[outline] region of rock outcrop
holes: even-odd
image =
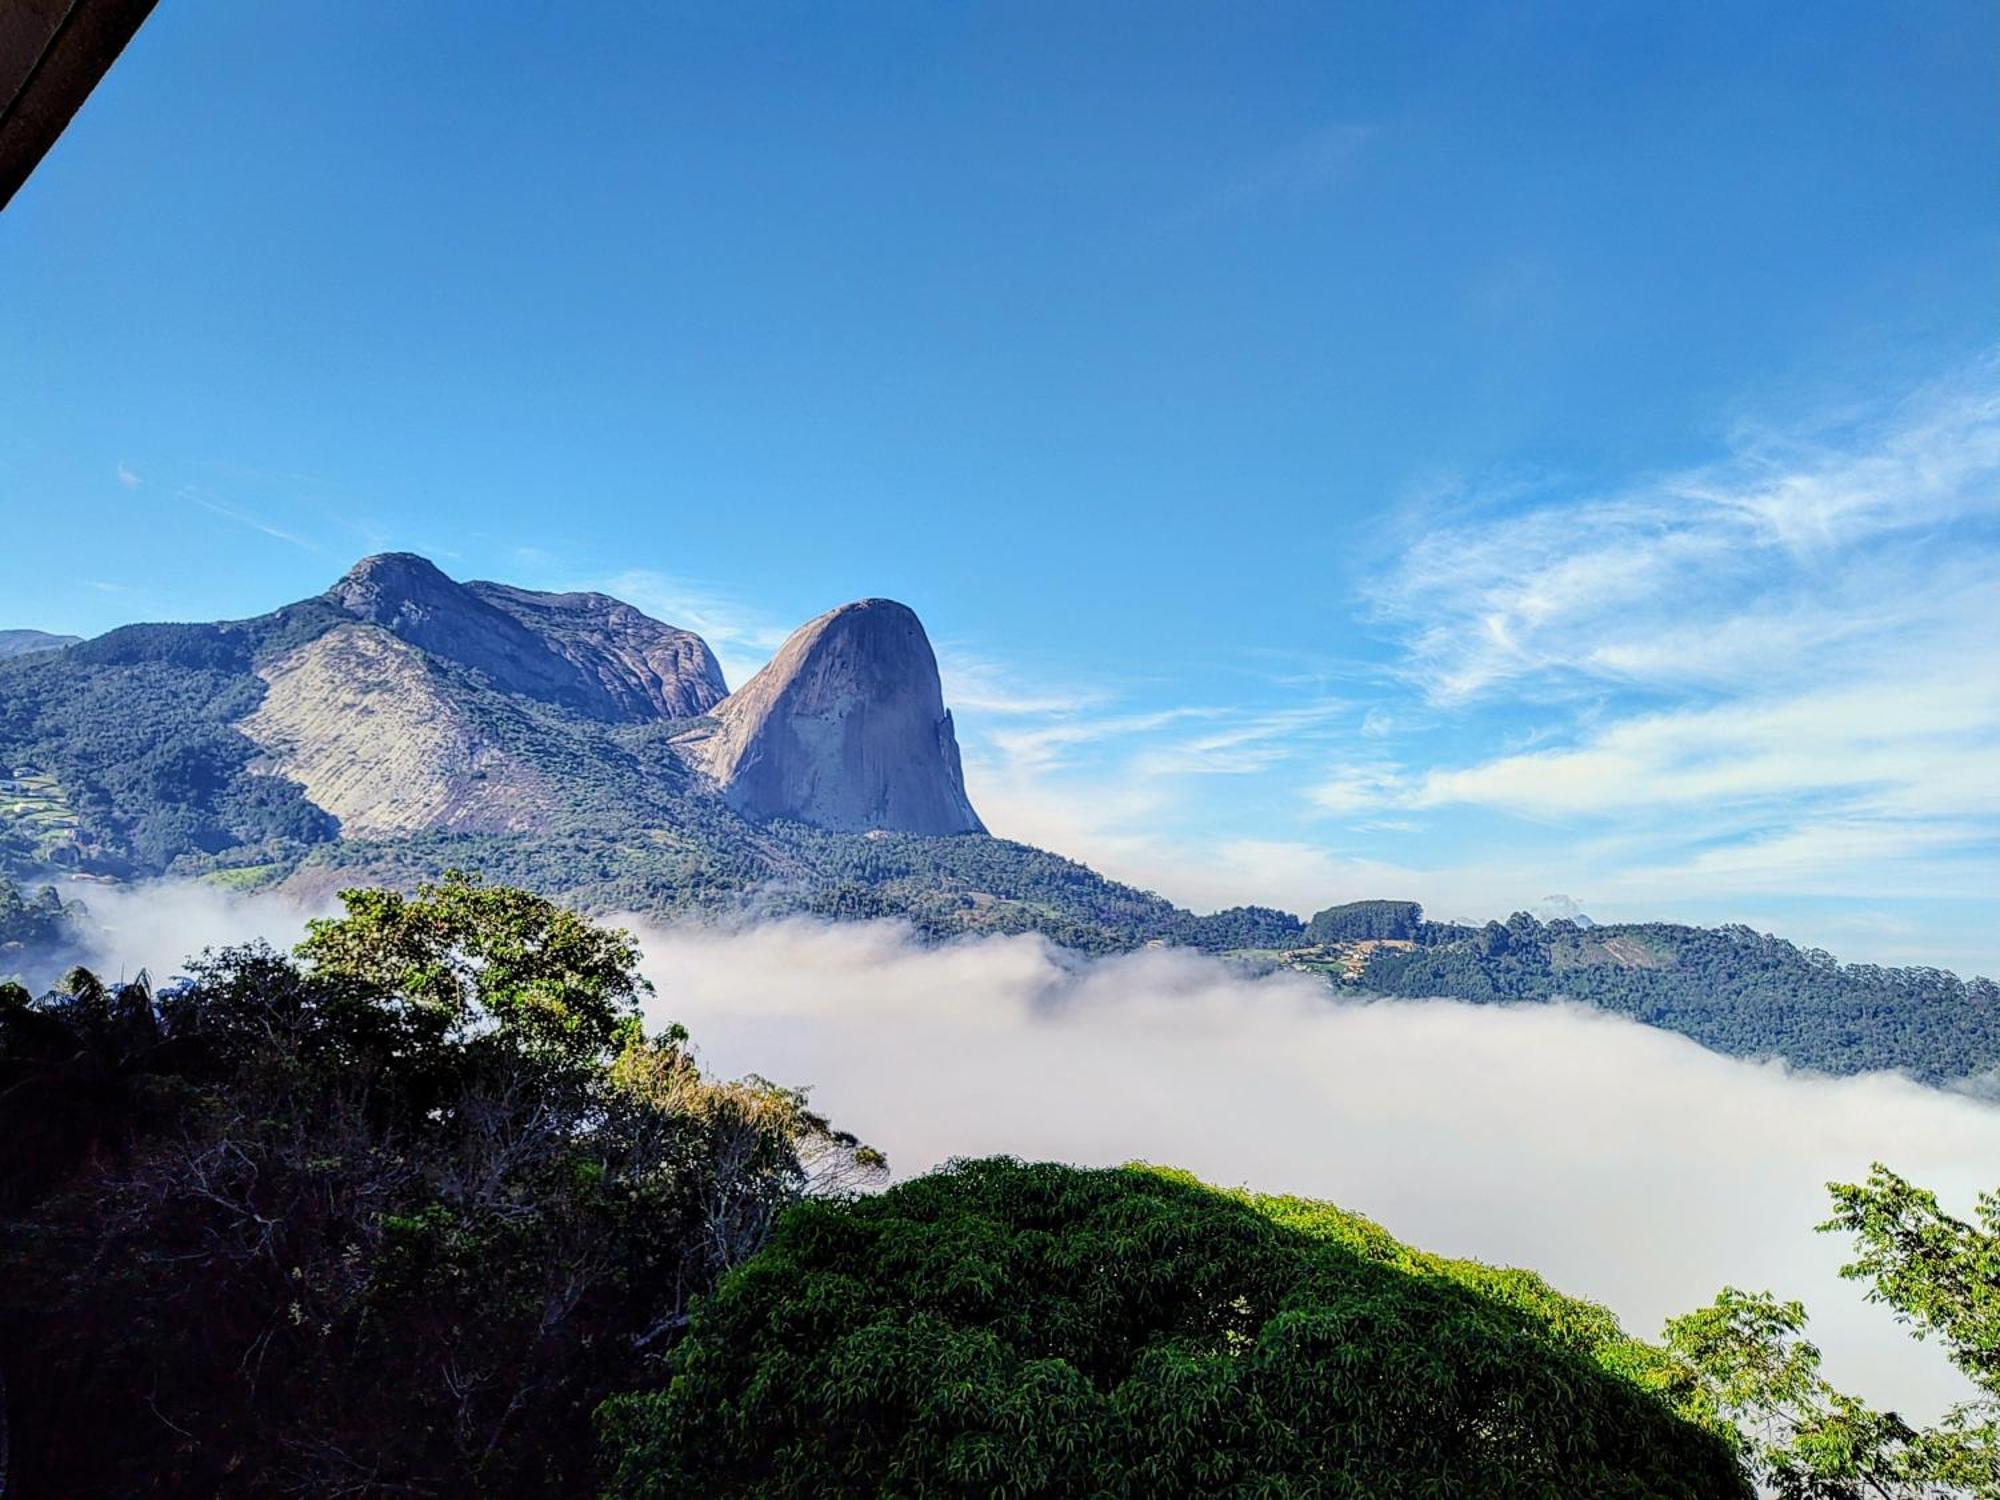
[[[380,838],[429,831],[508,833],[534,830],[563,805],[560,790],[547,775],[500,748],[461,703],[422,650],[386,629],[358,622],[339,626],[257,668],[267,687],[262,704],[237,726],[264,754],[254,770],[297,782],[311,801],[340,820],[342,836]]]
[[[935,835],[985,832],[966,794],[952,719],[944,706],[935,657],[918,617],[907,606],[885,599],[867,599],[832,610],[795,631],[765,668],[712,711],[717,728],[689,748],[735,809],[755,819],[790,818],[838,832],[886,830]]]
[[[473,582],[465,586],[473,595],[512,617],[542,640],[624,717],[697,717],[725,698],[728,689],[715,656],[699,635],[657,621],[614,597],[597,593],[543,593],[495,583]]]
[[[597,594],[546,594],[489,583],[458,584],[416,554],[389,553],[364,559],[326,593],[326,601],[358,620],[381,627],[437,659],[481,672],[499,689],[555,703],[599,719],[615,722],[699,715],[720,700],[727,691],[715,658],[698,636],[654,620],[622,602]]]

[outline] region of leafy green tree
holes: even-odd
[[[1937,1337],[1956,1366],[1993,1397],[2000,1398],[2000,1193],[1982,1193],[1976,1207],[1977,1223],[1968,1223],[1943,1212],[1935,1196],[1876,1163],[1865,1183],[1831,1185],[1836,1212],[1821,1229],[1849,1233],[1858,1241],[1860,1256],[1843,1270],[1843,1276],[1871,1283],[1870,1299],[1892,1307],[1923,1336]]]
[[[862,1201],[809,1203],[789,1210],[768,1245],[698,1306],[664,1388],[614,1399],[601,1412],[617,1500],[697,1496],[1198,1496],[1219,1495],[1746,1497],[1749,1492],[1725,1443],[1642,1388],[1634,1376],[1657,1356],[1622,1336],[1605,1312],[1561,1298],[1531,1277],[1445,1262],[1404,1250],[1378,1228],[1326,1205],[1218,1192],[1184,1175],[1140,1168],[1100,1171],[998,1160],[963,1162]]]
[[[207,957],[184,986],[107,988],[85,974],[42,1001],[0,995],[0,1177],[11,1197],[0,1227],[0,1327],[14,1460],[0,1487],[11,1497],[310,1495],[571,1496],[594,1486],[592,1410],[608,1393],[642,1384],[698,1293],[757,1247],[780,1210],[806,1193],[842,1190],[880,1174],[881,1160],[807,1108],[803,1095],[753,1079],[731,1084],[703,1076],[678,1028],[647,1036],[636,1009],[644,988],[630,941],[527,894],[456,876],[412,895],[349,891],[346,916],[316,925],[295,960],[257,947]],[[38,1119],[72,1097],[92,1106]]]
[[[348,980],[438,1012],[461,1034],[496,1025],[504,1045],[562,1064],[600,1059],[616,1045],[650,986],[635,972],[639,954],[628,934],[604,928],[544,897],[451,871],[441,882],[420,887],[415,897],[382,888],[343,893],[344,917],[313,922],[297,953],[321,975]]]
[[[1869,1283],[1869,1299],[1890,1305],[1923,1336],[1936,1336],[1983,1396],[1952,1409],[1938,1425],[1924,1430],[1839,1391],[1820,1374],[1820,1351],[1804,1337],[1808,1319],[1802,1304],[1727,1287],[1711,1306],[1670,1321],[1665,1331],[1671,1372],[1665,1384],[1686,1413],[1734,1430],[1745,1465],[1772,1494],[1791,1500],[1927,1500],[1936,1496],[2000,1497],[2000,1198],[1983,1194],[1974,1225],[1945,1214],[1935,1198],[1877,1163],[1863,1184],[1830,1184],[1836,1213],[1819,1229],[1855,1235],[1861,1252],[1842,1274]]]

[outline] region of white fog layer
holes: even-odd
[[[1080,962],[1032,938],[985,939],[923,949],[893,925],[787,922],[740,931],[642,928],[657,1020],[687,1024],[711,1069],[812,1085],[816,1105],[887,1153],[900,1177],[954,1156],[1000,1153],[1102,1165],[1140,1158],[1186,1167],[1215,1182],[1334,1200],[1425,1249],[1535,1268],[1562,1290],[1608,1303],[1634,1333],[1654,1338],[1664,1317],[1708,1301],[1725,1282],[1805,1299],[1831,1377],[1848,1388],[1925,1418],[1968,1392],[1936,1347],[1921,1345],[1838,1274],[1846,1243],[1812,1229],[1827,1216],[1826,1181],[1858,1179],[1878,1156],[1965,1213],[1979,1189],[2000,1185],[2000,1109],[1884,1074],[1835,1081],[1722,1057],[1667,1033],[1573,1006],[1480,1007],[1450,1001],[1341,1003],[1303,974],[1248,980],[1218,961],[1175,950]]]
[[[651,1023],[684,1022],[711,1071],[811,1086],[816,1106],[888,1154],[899,1178],[957,1156],[1002,1153],[1102,1165],[1140,1158],[1185,1167],[1217,1183],[1328,1199],[1373,1217],[1404,1241],[1434,1251],[1535,1268],[1562,1290],[1609,1304],[1633,1333],[1654,1338],[1665,1316],[1702,1304],[1726,1283],[1804,1299],[1835,1382],[1924,1419],[1967,1392],[1937,1347],[1922,1345],[1837,1275],[1847,1244],[1812,1228],[1827,1216],[1826,1181],[1858,1179],[1878,1157],[1967,1213],[1978,1190],[2000,1186],[2000,1108],[1885,1074],[1833,1080],[1719,1056],[1679,1037],[1579,1007],[1336,1000],[1317,979],[1288,973],[1253,979],[1216,960],[1176,949],[1084,960],[1029,936],[919,946],[899,924],[790,921],[731,929],[625,920],[644,944]],[[195,884],[83,892],[106,938],[93,962],[108,974],[171,976],[199,949],[262,938],[283,949],[302,935],[309,913],[276,896],[238,897]]]

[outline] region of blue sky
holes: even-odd
[[[407,6],[181,0],[161,8],[0,222],[0,623],[90,633],[130,619],[245,615],[320,589],[363,552],[409,547],[460,575],[611,589],[710,636],[737,681],[789,626],[842,599],[884,593],[914,604],[939,642],[976,799],[996,830],[1049,844],[1198,905],[1412,894],[1443,915],[1494,915],[1562,892],[1597,916],[1747,921],[1863,958],[2000,971],[2000,365],[1995,362],[1997,12],[1972,0],[1913,5],[1009,5]]]

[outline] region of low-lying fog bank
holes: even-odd
[[[657,992],[650,1019],[686,1023],[711,1070],[812,1085],[817,1106],[888,1153],[899,1175],[914,1175],[951,1156],[999,1153],[1103,1165],[1138,1158],[1184,1166],[1213,1181],[1330,1199],[1375,1217],[1400,1237],[1429,1249],[1536,1268],[1563,1290],[1604,1301],[1644,1337],[1728,1283],[1805,1299],[1832,1379],[1923,1418],[1966,1392],[1938,1349],[1920,1345],[1837,1275],[1846,1243],[1812,1231],[1826,1215],[1825,1181],[1858,1179],[1879,1158],[1967,1212],[1978,1189],[2000,1186],[2000,1107],[1884,1075],[1832,1080],[1714,1055],[1679,1037],[1575,1006],[1480,1007],[1449,1001],[1336,1001],[1317,980],[1290,972],[1252,979],[1218,961],[1178,950],[1085,961],[1032,938],[985,938],[925,949],[896,924],[777,923],[728,929],[631,921]],[[276,896],[240,897],[197,884],[85,891],[103,947],[94,960],[105,973],[172,975],[199,949],[262,938],[287,948],[312,914]]]
[[[1451,1001],[1335,1002],[1320,982],[1296,973],[1249,979],[1216,960],[1172,950],[1081,962],[1032,938],[985,939],[923,949],[892,924],[780,923],[735,931],[637,924],[657,993],[653,1019],[685,1022],[711,1068],[813,1085],[816,1104],[888,1154],[899,1176],[921,1172],[949,1156],[1004,1153],[1101,1165],[1139,1158],[1185,1166],[1213,1181],[1333,1199],[1427,1249],[1538,1268],[1559,1288],[1608,1303],[1632,1331],[1653,1337],[1665,1317],[1708,1301],[1725,1282],[1805,1299],[1832,1379],[1924,1418],[1968,1392],[1935,1346],[1922,1346],[1837,1274],[1847,1244],[1812,1231],[1827,1215],[1826,1181],[1859,1179],[1878,1157],[1967,1212],[1978,1189],[2000,1186],[2000,1108],[1882,1074],[1836,1081],[1714,1055],[1677,1036],[1575,1006],[1480,1007]]]
[[[308,907],[277,893],[242,894],[199,881],[181,879],[116,885],[70,882],[59,887],[64,900],[82,903],[88,913],[82,929],[83,961],[109,979],[131,979],[144,969],[158,983],[184,972],[190,959],[204,950],[261,941],[285,952],[304,937],[308,920],[338,911],[337,900]]]

